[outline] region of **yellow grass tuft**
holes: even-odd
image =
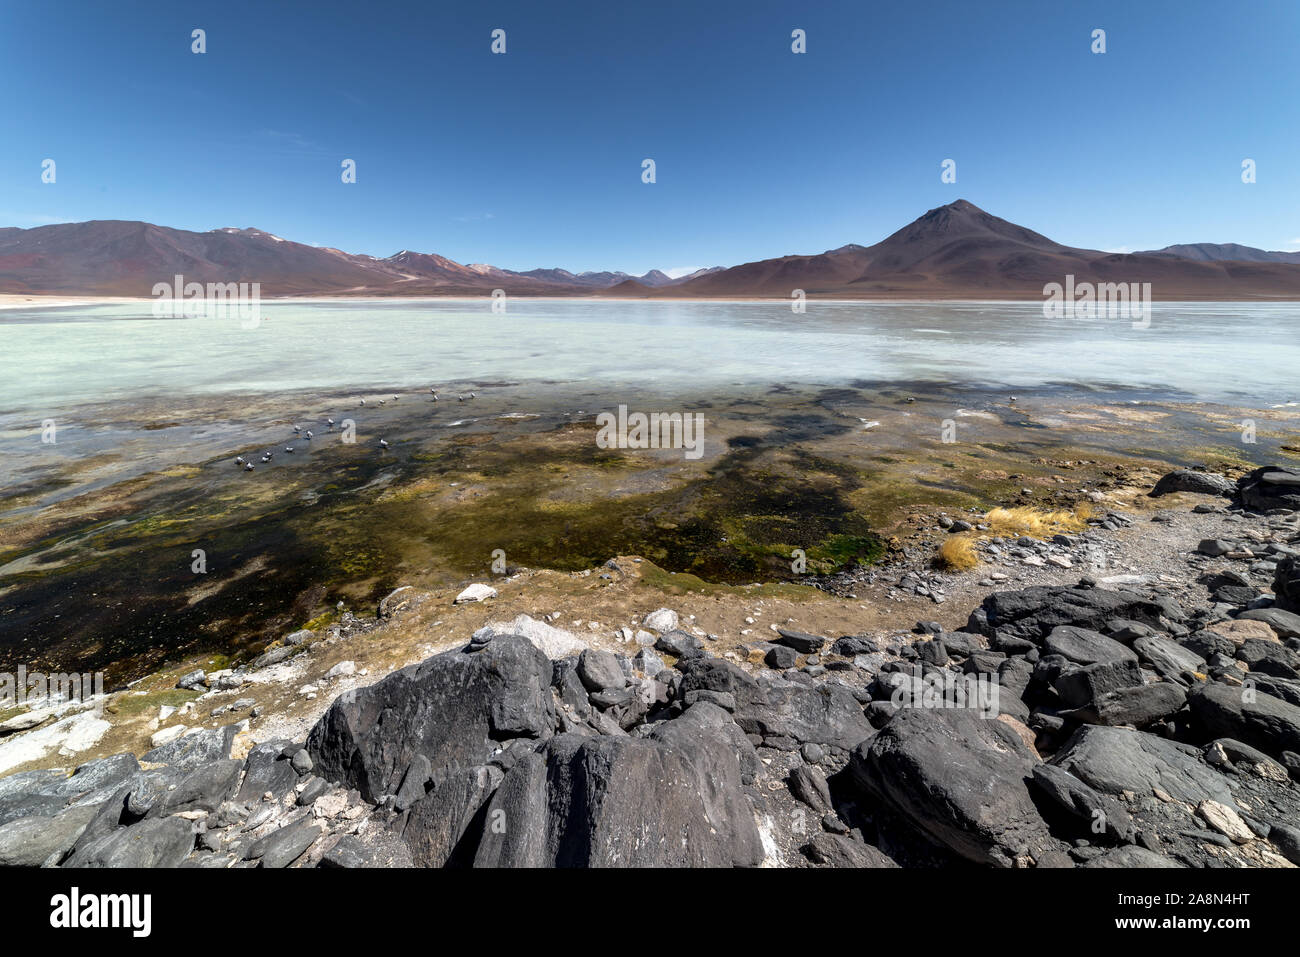
[[[939,547],[933,561],[936,566],[951,571],[967,571],[979,565],[979,557],[974,545],[974,538],[965,534],[956,534],[948,537]]]
[[[1052,510],[1028,507],[994,508],[987,515],[985,521],[989,526],[988,534],[992,536],[1045,538],[1053,534],[1083,530],[1093,513],[1092,507],[1084,502],[1072,510]]]
[[[939,547],[932,562],[938,568],[951,571],[965,571],[975,568],[981,560],[975,546],[979,539],[993,537],[1019,537],[1046,538],[1054,534],[1084,530],[1094,512],[1090,504],[1082,502],[1073,509],[1054,510],[1022,506],[993,508],[984,519],[989,529],[974,532],[950,535]]]

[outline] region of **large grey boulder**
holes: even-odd
[[[566,733],[552,738],[513,765],[482,815],[483,829],[474,862],[476,866],[541,867],[618,867],[753,866],[763,861],[763,850],[751,803],[742,789],[740,760],[723,727],[732,719],[714,704],[698,703],[680,717],[659,726],[647,737],[589,737]]]
[[[1300,469],[1280,466],[1266,466],[1254,470],[1237,481],[1237,496],[1244,507],[1260,511],[1275,509],[1300,510]]]
[[[1176,799],[1193,805],[1211,799],[1230,806],[1235,806],[1225,778],[1205,763],[1198,749],[1132,729],[1087,725],[1078,730],[1052,760],[1052,764],[1063,769],[1096,790],[1113,796],[1130,790],[1141,796],[1150,796],[1157,788]]]
[[[446,769],[419,785],[422,795],[412,805],[400,829],[400,834],[415,865],[428,867],[467,866],[471,865],[483,827],[480,812],[496,791],[504,776],[501,768],[490,765],[480,765],[475,767]]]
[[[69,808],[52,817],[38,816],[19,818],[0,827],[0,867],[38,867],[52,857],[57,861],[74,845],[98,810],[95,805],[83,805]]]
[[[1188,703],[1196,726],[1208,736],[1213,738],[1228,737],[1248,744],[1278,758],[1284,751],[1300,752],[1300,708],[1254,688],[1232,686],[1219,682],[1207,682],[1193,687],[1188,696]]]
[[[499,635],[476,649],[447,652],[395,672],[369,687],[346,691],[332,704],[308,736],[307,748],[321,776],[356,788],[371,803],[396,790],[417,754],[427,758],[433,771],[448,767],[473,767],[483,763],[498,742],[514,738],[546,738],[554,731],[555,717],[551,688],[552,662],[525,637]]]
[[[1179,712],[1186,702],[1186,694],[1181,687],[1170,682],[1154,682],[1138,686],[1113,690],[1097,696],[1087,704],[1069,714],[1084,723],[1112,726],[1129,725],[1140,728]]]
[[[1171,679],[1177,679],[1185,673],[1194,673],[1203,672],[1206,666],[1205,659],[1193,651],[1167,638],[1157,635],[1143,635],[1134,639],[1132,647],[1142,661],[1149,663],[1160,676]]]
[[[1034,766],[1031,780],[1037,791],[1074,819],[1081,830],[1085,830],[1091,835],[1104,835],[1114,841],[1130,844],[1135,838],[1135,829],[1130,814],[1116,799],[1100,793],[1062,768],[1050,764],[1042,763]]]
[[[1081,667],[1067,668],[1051,683],[1064,704],[1071,708],[1087,707],[1109,695],[1125,689],[1141,687],[1146,682],[1136,658],[1126,660],[1101,662]]]
[[[1184,469],[1179,469],[1170,472],[1160,478],[1149,495],[1155,497],[1176,492],[1189,492],[1216,495],[1230,495],[1236,486],[1232,481],[1221,475]]]
[[[1052,586],[1032,586],[1021,590],[998,592],[987,596],[970,618],[967,630],[1001,638],[1021,639],[1039,643],[1056,627],[1066,625],[1100,631],[1110,619],[1123,619],[1158,628],[1163,609],[1160,604],[1128,591],[1091,588]]]
[[[230,759],[235,738],[241,727],[237,723],[219,728],[206,729],[178,738],[144,754],[141,759],[147,763],[167,765],[176,770],[190,772],[210,762]]]
[[[775,678],[756,679],[732,663],[712,658],[701,658],[677,663],[683,675],[680,690],[683,697],[693,691],[725,692],[732,695],[735,702],[734,720],[746,733],[772,739],[784,739],[800,743],[812,743],[849,750],[873,733],[861,705],[846,686],[833,682],[812,685]]]
[[[982,718],[972,710],[904,708],[869,741],[853,751],[849,766],[850,778],[862,792],[866,807],[882,807],[932,843],[968,860],[984,865],[1009,866],[1027,855],[1036,860],[1057,848],[1029,793],[1026,783],[1038,761],[1012,729],[1001,721]]]
[[[1092,630],[1068,625],[1054,627],[1043,642],[1043,651],[1048,654],[1058,654],[1070,661],[1083,665],[1114,661],[1137,660],[1136,654],[1130,649],[1114,639]]]
[[[118,828],[88,842],[78,842],[77,848],[63,866],[77,868],[110,868],[175,867],[180,865],[194,848],[194,836],[190,822],[180,817],[147,818],[131,826]]]
[[[806,845],[801,848],[802,853],[815,863],[825,867],[863,869],[898,868],[897,864],[877,848],[861,843],[843,835],[828,833],[821,833],[812,838]]]

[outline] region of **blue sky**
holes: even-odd
[[[1073,246],[1136,250],[1185,241],[1239,242],[1271,249],[1300,248],[1300,3],[1207,0],[1095,2],[777,2],[718,0],[578,3],[498,2],[77,2],[6,0],[0,6],[0,225],[134,218],[189,229],[252,225],[291,239],[382,256],[407,248],[511,268],[683,269],[877,241],[926,210],[960,197]],[[506,29],[507,54],[489,53],[492,29]],[[207,53],[190,53],[192,29],[207,30]],[[1090,52],[1092,29],[1107,30],[1107,53]],[[957,184],[940,183],[940,163],[957,161]],[[789,50],[794,28],[807,30],[807,54]],[[357,162],[357,184],[339,182],[344,158]],[[657,161],[657,183],[640,182],[644,158]],[[1240,182],[1244,158],[1257,161],[1257,183]],[[57,161],[57,183],[39,180],[44,158]]]

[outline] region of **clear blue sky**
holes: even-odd
[[[192,230],[251,225],[300,241],[382,256],[407,248],[511,268],[682,269],[876,241],[928,209],[960,197],[1073,246],[1135,250],[1191,241],[1238,242],[1273,249],[1300,246],[1300,2],[1201,0],[942,2],[626,2],[267,2],[1,0],[0,9],[0,225],[134,218]],[[507,55],[490,54],[490,31],[507,30]],[[808,53],[790,53],[792,29],[807,30]],[[356,185],[339,182],[344,157],[358,162]],[[957,185],[939,182],[944,158],[957,160]],[[1106,29],[1108,53],[1090,53],[1092,29]],[[1242,159],[1257,160],[1258,183],[1241,183]],[[207,30],[207,54],[189,52],[195,27]],[[656,160],[658,183],[641,183],[641,160]],[[57,162],[57,184],[39,182],[44,158]]]

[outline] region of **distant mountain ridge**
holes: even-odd
[[[197,282],[261,282],[262,296],[479,296],[500,287],[513,296],[606,296],[645,298],[789,298],[801,289],[808,298],[1039,299],[1047,283],[1060,283],[1070,274],[1080,283],[1151,283],[1154,299],[1300,299],[1300,253],[1268,252],[1234,244],[1191,244],[1126,255],[1064,246],[1039,233],[990,214],[964,199],[930,210],[874,245],[847,244],[818,254],[785,256],[728,267],[711,267],[674,279],[658,269],[637,277],[621,272],[572,272],[558,268],[512,271],[485,264],[462,264],[436,254],[403,250],[385,259],[300,244],[257,229],[228,227],[199,233],[119,219],[0,230],[0,291],[7,293],[128,296],[150,296],[154,283],[171,281],[176,273]]]
[[[1221,244],[1209,243],[1171,245],[1158,250],[1145,251],[1150,255],[1167,255],[1185,259],[1206,262],[1231,261],[1254,262],[1276,262],[1292,264],[1300,264],[1300,251],[1269,251],[1233,243]]]

